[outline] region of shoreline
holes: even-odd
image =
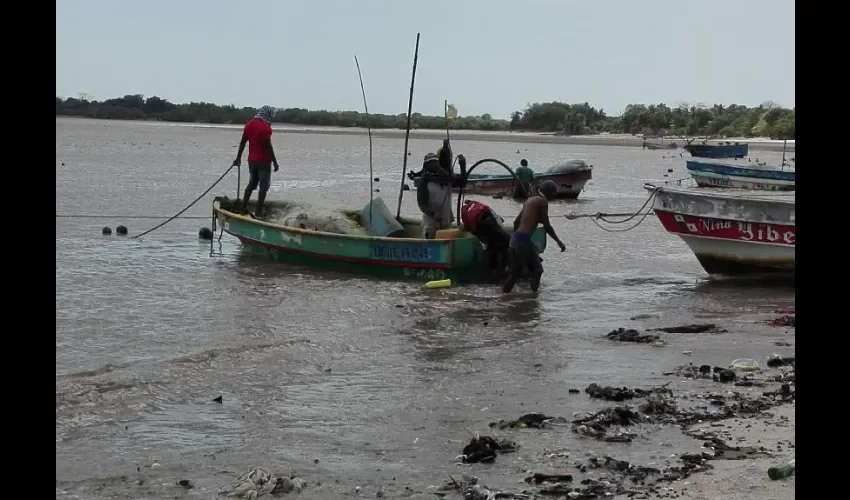
[[[640,148],[644,142],[642,137],[625,134],[607,134],[572,136],[556,136],[551,133],[523,132],[498,132],[467,130],[450,130],[451,139],[462,141],[502,142],[509,143],[578,145],[589,146],[634,147]],[[273,130],[280,133],[295,134],[367,136],[370,130],[363,128],[305,126],[282,124],[273,124]],[[95,120],[105,122],[127,122],[140,124],[227,130],[239,130],[243,125],[166,122],[149,120],[112,120],[71,116],[57,115],[57,119],[84,120]],[[782,152],[784,141],[765,138],[726,138],[731,142],[747,142],[752,151],[771,151]],[[444,137],[446,130],[415,129],[410,131],[410,138],[430,140]],[[373,129],[371,133],[373,138],[388,139],[403,139],[406,131],[398,129]],[[684,141],[677,137],[653,138],[652,144],[668,140],[679,143]],[[786,152],[795,152],[795,140],[788,140]],[[675,150],[657,150],[660,151],[681,151],[681,147]]]

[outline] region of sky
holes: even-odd
[[[186,0],[120,0],[56,0],[56,94],[65,98],[86,94],[99,100],[131,94],[156,95],[176,103],[200,101],[256,107],[263,105],[335,110],[364,110],[354,57],[360,61],[370,113],[406,114],[417,31],[421,34],[413,110],[428,115],[442,115],[444,99],[457,106],[459,116],[488,114],[503,118],[533,102],[585,102],[618,116],[629,103],[745,104],[751,107],[769,100],[787,107],[795,106],[795,2],[791,0],[521,0]]]

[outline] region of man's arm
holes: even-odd
[[[522,209],[519,214],[516,217],[513,223],[513,227],[514,231],[518,230],[518,229],[521,219],[523,213]]]
[[[233,164],[235,166],[239,166],[241,163],[241,158],[248,140],[247,136],[243,133],[238,149],[236,158]]]
[[[558,244],[561,251],[564,251],[566,247],[556,234],[554,229],[551,224],[548,214],[548,201],[544,201],[539,208],[540,212],[540,221],[544,227],[548,235]]]
[[[274,166],[274,170],[277,171],[278,169],[278,164],[274,150],[271,140],[270,136],[269,138],[265,144],[266,145],[266,149],[268,153],[272,160],[272,162]]]

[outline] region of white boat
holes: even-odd
[[[699,187],[707,187],[736,188],[744,189],[774,191],[795,191],[795,170],[784,170],[761,164],[750,164],[740,165],[723,163],[687,160],[686,168]]]
[[[794,273],[796,233],[795,226],[795,192],[763,192],[686,188],[646,184],[645,189],[655,192],[652,208],[665,229],[681,238],[695,255],[706,272],[712,275],[738,276],[755,274]]]

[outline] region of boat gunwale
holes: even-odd
[[[659,193],[657,194],[665,193],[687,197],[700,198],[710,198],[722,200],[733,200],[742,201],[765,202],[795,206],[795,192],[791,191],[765,191],[764,194],[751,194],[751,190],[744,190],[732,191],[728,188],[724,188],[724,192],[704,191],[709,188],[698,188],[701,192],[696,192],[691,188],[668,186],[656,186],[650,183],[645,183],[644,187],[647,191]]]
[[[513,181],[514,179],[512,176],[504,174],[471,174],[467,179],[467,183],[484,181],[505,180],[509,179]],[[592,168],[588,168],[569,172],[547,173],[535,173],[533,181],[539,180],[544,177],[555,177],[566,176],[585,173],[592,172]]]
[[[433,242],[450,244],[455,241],[472,240],[478,241],[476,237],[470,233],[465,231],[464,238],[445,239],[405,238],[368,236],[333,233],[324,231],[305,229],[268,222],[234,213],[218,206],[214,207],[216,212],[224,214],[226,217],[253,224],[260,225],[283,231],[304,235],[323,236],[352,240],[398,242],[434,243]],[[406,219],[412,222],[416,219],[402,217],[402,221]],[[233,234],[229,231],[226,232]]]

